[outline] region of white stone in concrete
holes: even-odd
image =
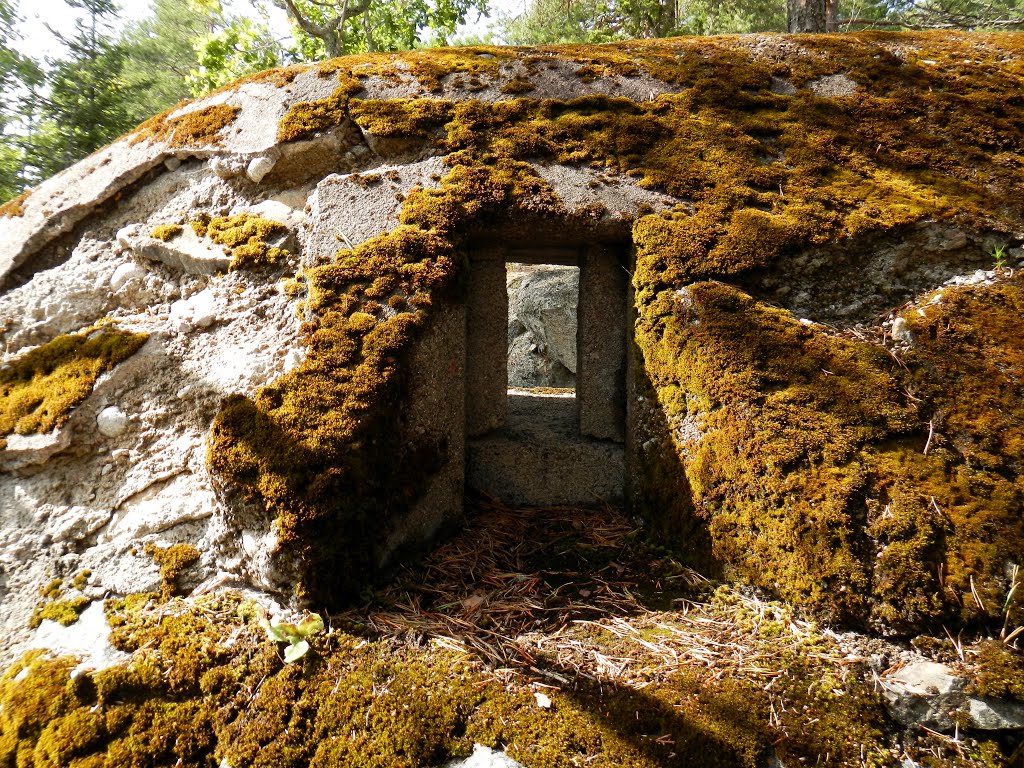
[[[129,418],[116,406],[109,406],[101,410],[97,416],[97,427],[99,431],[103,436],[112,438],[120,436],[127,428],[129,424]]]
[[[265,156],[253,158],[248,164],[246,170],[246,174],[251,181],[258,183],[273,169],[275,162],[272,158]]]
[[[476,743],[471,757],[460,760],[452,760],[445,764],[444,768],[523,768],[523,766],[510,758],[503,752],[496,751]]]
[[[49,620],[43,620],[32,639],[28,644],[28,648],[46,649],[57,655],[75,655],[81,657],[81,661],[71,674],[73,678],[86,669],[98,671],[114,666],[129,655],[114,648],[109,641],[110,629],[106,622],[102,601],[96,601],[89,605],[79,617],[78,621],[67,627]]]
[[[146,275],[146,270],[134,262],[127,262],[119,265],[111,276],[109,282],[110,291],[116,292],[133,280],[142,280]]]

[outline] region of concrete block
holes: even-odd
[[[408,513],[390,522],[387,530],[377,544],[376,555],[379,567],[386,570],[403,561],[404,557],[421,551],[439,536],[461,524],[463,512],[465,455],[463,399],[452,394],[461,393],[464,385],[465,353],[464,343],[465,311],[463,305],[452,304],[437,309],[429,327],[415,348],[410,363],[411,378],[400,435],[401,449],[415,455],[419,451],[440,455],[441,464],[430,480],[427,488]]]
[[[616,249],[603,246],[592,246],[584,251],[581,261],[578,312],[576,393],[579,412],[579,430],[582,435],[622,442],[625,438],[625,389],[628,298],[627,274]]]
[[[597,440],[580,435],[576,426],[574,397],[568,396],[544,396],[524,393],[510,395],[508,399],[508,418],[505,427],[468,441],[466,485],[470,488],[488,493],[509,504],[594,506],[604,503],[622,503],[625,491],[625,462],[623,445],[605,440]]]
[[[507,325],[508,305],[504,248],[491,247],[472,252],[466,313],[466,373],[465,390],[466,434],[479,435],[500,427],[505,421],[507,390]]]

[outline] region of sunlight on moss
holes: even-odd
[[[99,377],[136,352],[145,342],[148,336],[104,327],[77,334],[63,335],[15,359],[0,369],[0,435],[45,433],[63,425],[68,419],[73,408],[87,398]],[[0,436],[0,448],[5,443]]]

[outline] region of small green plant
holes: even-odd
[[[1003,269],[1006,265],[1007,261],[1006,248],[1007,247],[1004,245],[994,247],[992,252],[990,255],[994,260],[996,269]]]
[[[318,613],[310,613],[297,623],[287,622],[278,618],[268,619],[266,613],[260,610],[259,624],[264,628],[269,638],[274,641],[288,643],[284,653],[284,661],[289,664],[303,657],[309,650],[308,638],[324,630],[325,626],[323,621]]]

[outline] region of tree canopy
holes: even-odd
[[[473,10],[486,14],[488,10],[487,0],[272,0],[274,6],[285,11],[302,34],[308,38],[302,56],[323,54],[331,58],[349,52],[409,49],[424,43],[423,32],[429,31],[437,43],[443,45]]]

